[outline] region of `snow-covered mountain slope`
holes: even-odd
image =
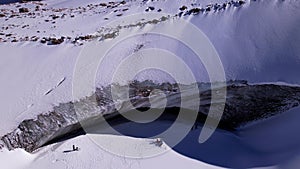
[[[68,44],[72,43],[79,45],[84,41],[103,36],[103,26],[116,18],[136,13],[143,12],[149,7],[156,6],[153,10],[145,13],[153,13],[158,11],[175,16],[178,15],[188,20],[199,28],[207,35],[219,54],[224,67],[227,79],[243,79],[253,82],[274,82],[281,81],[296,84],[300,82],[296,79],[299,66],[299,50],[298,46],[300,37],[297,27],[299,27],[299,2],[290,0],[288,1],[250,1],[240,6],[228,5],[224,8],[212,6],[213,7],[208,6],[212,1],[201,1],[197,2],[181,1],[161,1],[147,2],[131,1],[127,3],[117,3],[113,4],[100,3],[97,1],[82,1],[48,1],[40,3],[31,3],[19,5],[14,4],[7,6],[7,10],[4,10],[4,17],[0,18],[3,22],[2,27],[2,34],[1,41],[5,42],[24,43],[31,41],[42,42],[47,44],[60,43],[64,42]],[[186,49],[177,42],[170,44],[160,44],[159,46],[164,49],[173,48],[174,52],[186,61],[193,56],[184,56]],[[205,70],[203,66],[199,67],[199,62],[189,65],[194,71],[194,73],[199,81],[207,80],[207,74],[205,77]],[[156,42],[156,37],[146,37],[136,39],[137,43],[142,44],[146,42],[151,48]],[[29,8],[29,12],[19,14],[18,11],[22,7]],[[192,9],[198,9],[201,11],[186,15]],[[216,1],[221,7],[224,1]],[[187,8],[182,12],[179,8],[184,6]],[[294,62],[287,62],[292,59]],[[208,7],[211,11],[206,11]],[[126,50],[132,47],[128,46]]]
[[[273,82],[281,81],[283,82],[299,84],[298,72],[299,72],[299,50],[300,33],[297,27],[299,27],[300,13],[299,9],[300,5],[299,1],[251,1],[245,5],[247,6],[240,9],[233,9],[227,13],[220,14],[221,16],[215,15],[200,17],[194,17],[191,21],[203,30],[210,39],[218,51],[228,78],[233,79],[245,79],[254,82],[262,82],[260,81]],[[208,17],[210,19],[204,19]]]
[[[244,3],[239,1],[211,0],[190,0],[124,1],[115,2],[92,0],[46,0],[41,2],[15,3],[0,6],[0,82],[0,105],[1,109],[0,136],[13,131],[23,119],[34,119],[37,115],[51,111],[55,105],[72,101],[72,85],[74,69],[80,52],[94,40],[100,38],[102,44],[127,31],[147,30],[164,23],[171,23],[175,20],[184,19],[195,25],[204,32],[219,54],[227,80],[246,80],[252,83],[282,83],[300,85],[300,80],[297,74],[300,68],[300,33],[298,29],[300,25],[300,2],[296,0],[248,0]],[[178,152],[193,158],[217,165],[241,167],[267,166],[278,165],[289,166],[289,160],[297,164],[299,138],[295,134],[300,126],[295,122],[299,117],[297,107],[267,122],[252,126],[233,135],[217,131],[212,140],[202,145],[193,144],[194,150],[185,151],[184,145],[179,145]],[[107,55],[106,66],[101,67],[98,75],[97,84],[108,84],[111,71],[122,59],[140,49],[160,48],[172,52],[185,61],[199,82],[208,82],[208,77],[205,67],[188,47],[174,39],[157,35],[145,34],[127,40],[117,46]],[[115,158],[111,163],[117,163],[118,167],[122,165],[119,157],[113,157],[101,151],[102,159],[89,158],[87,149],[95,150],[86,135],[62,143],[62,149],[57,149],[51,152],[44,151],[33,161],[34,155],[26,155],[22,156],[29,165],[24,168],[45,167],[54,165],[58,168],[63,168],[69,165],[74,168],[93,168],[99,165],[116,168],[100,160]],[[180,156],[173,151],[161,157],[143,161],[137,161],[132,167],[130,162],[124,162],[128,168],[141,168],[150,167],[161,168],[161,164],[168,166],[175,161],[173,168],[180,168],[188,164],[196,168],[203,167],[202,163]],[[105,25],[111,22],[136,13],[152,14],[159,13],[167,18],[156,18],[159,22],[147,18],[139,22],[145,27],[135,24],[127,30],[128,23],[119,22],[123,27],[115,26],[109,29]],[[81,161],[77,162],[77,158],[61,153],[71,145],[80,142],[84,145]],[[150,71],[136,77],[141,80],[150,79],[157,81],[171,81],[175,80],[164,74]],[[222,153],[215,153],[216,147],[223,148]],[[1,155],[6,156],[15,153],[3,151]],[[93,163],[83,162],[88,159],[93,159]],[[48,147],[54,150],[56,144]],[[197,136],[194,132],[189,137]],[[92,155],[99,153],[96,149]],[[10,163],[6,168],[12,168]],[[196,44],[198,40],[192,40]],[[87,61],[93,63],[92,59]]]

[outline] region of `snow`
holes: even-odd
[[[300,13],[299,8],[299,1],[250,1],[241,9],[236,9],[232,8],[221,14],[212,14],[209,16],[194,17],[190,20],[207,35],[214,45],[220,56],[228,79],[244,79],[253,82],[275,82],[280,81],[288,83],[299,84],[298,74],[300,66],[299,49],[298,45],[300,41],[300,34],[297,28],[300,26],[299,17]]]
[[[2,149],[0,153],[0,162],[4,168],[14,169],[63,168],[137,168],[220,168],[207,163],[218,163],[226,166],[237,161],[244,164],[248,162],[255,166],[262,166],[266,161],[271,168],[299,166],[299,143],[299,138],[294,136],[299,128],[297,122],[299,109],[294,109],[286,114],[260,124],[253,125],[234,136],[218,131],[211,141],[196,151],[203,151],[199,155],[203,162],[199,160],[193,160],[194,156],[187,154],[181,155],[172,149],[156,157],[140,159],[129,159],[111,154],[98,147],[87,135],[75,138],[45,147],[34,154],[29,154],[21,150],[9,151]],[[298,74],[300,70],[300,35],[299,31],[300,23],[300,1],[294,0],[276,1],[253,1],[247,0],[246,5],[238,9],[232,7],[224,11],[183,17],[202,30],[211,41],[219,55],[225,71],[227,79],[247,80],[254,84],[273,83],[300,85]],[[0,100],[1,113],[0,117],[0,136],[13,130],[22,120],[36,117],[36,115],[50,111],[54,105],[73,100],[72,93],[72,81],[75,65],[80,53],[85,46],[75,45],[68,42],[55,46],[49,46],[36,42],[20,42],[16,43],[0,43],[0,91],[1,95]],[[43,22],[52,11],[46,11],[34,19],[27,17],[8,19],[0,18],[0,26],[17,25],[30,25],[25,29],[17,27],[2,32],[15,34],[16,37],[34,36],[49,37],[71,36],[73,39],[77,36],[97,33],[103,25],[117,18],[115,12],[100,7],[84,13],[76,12],[78,6],[85,6],[98,3],[101,1],[93,0],[82,1],[78,0],[45,0],[46,8],[74,8],[75,13],[68,11],[65,19],[57,20],[55,24]],[[143,45],[143,49],[158,47],[172,52],[184,60],[191,69],[198,81],[208,81],[208,76],[204,66],[193,52],[186,46],[171,38],[157,35],[148,35],[140,37],[134,37],[120,44],[107,55],[108,61],[107,65],[117,65],[118,61],[127,56],[139,45]],[[179,13],[178,8],[186,4],[190,8],[192,3],[200,3],[202,7],[209,3],[224,2],[224,0],[182,1],[167,0],[150,2],[129,1],[123,6],[117,7],[117,9],[131,8],[123,14],[126,15],[142,12],[149,6],[153,6],[157,9],[163,9],[164,13],[172,14]],[[129,138],[116,138],[112,136],[105,136],[107,141],[120,145],[120,139],[128,146],[122,151],[141,145],[140,148],[149,148],[149,140]],[[154,80],[170,81],[174,80],[170,76],[160,72],[145,71],[135,77],[141,80],[150,78]],[[69,149],[73,143],[80,147],[80,151],[66,154],[62,152]],[[99,70],[99,83],[103,83],[103,79],[108,79],[109,75],[103,75]],[[20,4],[33,10],[37,6],[33,3]],[[17,9],[12,5],[5,5],[0,8]],[[161,148],[154,147],[152,151],[161,151]],[[220,151],[232,151],[232,153],[220,153]],[[275,162],[283,158],[281,165]],[[138,149],[141,153],[149,151]],[[261,156],[257,156],[258,152],[263,152]],[[134,28],[129,31],[135,31],[139,28]],[[242,143],[237,137],[243,139]],[[188,144],[178,146],[184,146],[190,146]],[[14,162],[18,158],[18,163]],[[72,13],[75,17],[71,18]],[[107,16],[108,20],[104,20]]]
[[[18,123],[25,119],[36,117],[37,114],[44,113],[52,109],[53,105],[57,105],[62,102],[66,102],[72,100],[72,94],[71,90],[72,86],[72,82],[71,77],[76,59],[76,53],[80,51],[80,48],[76,48],[69,46],[56,47],[55,49],[43,46],[20,46],[22,45],[14,46],[10,46],[6,44],[0,44],[0,50],[2,54],[1,59],[1,82],[6,82],[1,84],[0,91],[3,97],[0,98],[0,104],[2,111],[7,113],[1,114],[2,123],[0,123],[0,136],[15,128]],[[54,87],[60,82],[63,77],[67,79],[52,92],[46,96],[45,93]]]
[[[123,156],[114,155],[100,148],[87,136],[82,136],[49,146],[42,149],[34,154],[29,154],[21,150],[16,150],[9,152],[6,150],[0,153],[0,161],[1,165],[10,169],[21,169],[25,168],[36,169],[43,168],[48,169],[57,168],[61,169],[68,168],[107,168],[150,169],[155,168],[169,168],[180,169],[186,167],[193,169],[203,168],[208,169],[215,168],[213,169],[220,168],[194,160],[185,157],[173,151],[167,151],[149,143],[149,140],[136,139],[132,138],[122,138],[118,137],[118,139],[113,138],[117,136],[104,136],[108,142],[111,141],[115,142],[121,139],[122,141],[122,145],[129,146],[126,148],[133,148],[140,144],[145,145],[139,147],[141,152],[147,150],[165,151],[164,153],[154,157],[146,157],[138,159],[132,158],[126,158]],[[71,149],[73,144],[79,147],[79,152],[74,152],[65,153],[63,152]],[[12,162],[16,159],[18,159],[18,163]]]
[[[34,161],[35,155],[30,154],[21,149],[18,149],[13,151],[9,151],[5,149],[0,151],[0,159],[1,167],[5,168],[14,169],[24,169],[29,167],[30,163]],[[17,163],[16,161],[17,159]]]

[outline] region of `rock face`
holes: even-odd
[[[81,128],[80,122],[89,120],[101,116],[107,119],[114,117],[117,105],[122,105],[124,109],[129,111],[131,107],[126,107],[126,103],[131,102],[135,108],[145,108],[150,107],[149,97],[153,98],[155,102],[151,102],[151,107],[155,107],[160,108],[160,97],[166,96],[167,100],[167,108],[181,107],[181,94],[183,93],[187,96],[195,94],[194,91],[190,91],[189,85],[184,85],[184,91],[180,91],[178,84],[162,83],[164,84],[157,84],[150,81],[138,82],[135,81],[127,86],[112,85],[97,89],[94,95],[82,99],[76,102],[63,103],[53,108],[53,111],[46,114],[39,114],[36,119],[23,120],[18,128],[2,137],[1,139],[6,147],[10,150],[18,148],[22,148],[29,152],[32,152],[52,140],[77,130]],[[219,127],[228,130],[233,130],[250,122],[262,120],[286,111],[294,107],[299,106],[300,100],[300,87],[269,84],[254,85],[250,85],[242,81],[227,82],[227,85],[221,85],[212,91],[218,93],[224,92],[223,88],[227,88],[227,98],[224,111]],[[211,93],[210,84],[206,83],[197,83],[200,93],[200,107],[197,122],[202,123],[207,116],[209,108],[217,105],[217,103],[211,102]],[[118,100],[118,104],[112,100],[111,89],[113,88],[120,90],[119,94],[118,98],[125,93],[123,89],[129,87],[129,100]],[[199,102],[194,102],[193,100],[189,100],[190,107],[199,106]],[[163,93],[157,94],[150,93],[157,89]]]
[[[21,13],[25,13],[29,12],[29,9],[27,8],[19,8],[19,12]]]
[[[222,121],[228,125],[228,127],[235,129],[244,125],[250,122],[266,119],[270,117],[286,111],[294,107],[299,106],[300,98],[300,87],[296,87],[268,84],[263,85],[250,85],[235,87],[237,86],[228,86],[227,91],[227,99]]]

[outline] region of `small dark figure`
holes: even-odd
[[[67,150],[62,152],[65,153],[70,153],[75,151],[79,151],[79,148],[74,145],[72,145],[72,150]]]
[[[73,147],[73,151],[79,151],[79,148],[77,146],[76,148],[74,144]]]

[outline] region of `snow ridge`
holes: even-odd
[[[151,103],[151,108],[161,108],[161,99],[165,94],[168,101],[166,107],[170,109],[180,107],[181,103],[180,98],[183,93],[188,96],[192,96],[195,92],[190,90],[190,85],[184,85],[184,91],[180,91],[177,84],[164,83],[158,84],[151,81],[145,81],[141,82],[135,81],[129,84],[129,95],[130,100],[119,100],[117,104],[112,98],[110,93],[112,87],[117,88],[122,93],[128,86],[120,86],[115,84],[105,87],[97,89],[95,94],[75,102],[63,103],[58,106],[54,107],[53,111],[46,114],[41,114],[35,119],[24,120],[13,132],[9,133],[1,138],[7,148],[11,150],[18,148],[23,148],[30,153],[46,144],[52,140],[75,132],[81,128],[81,123],[88,124],[92,126],[104,120],[108,120],[113,119],[119,116],[117,106],[122,105],[122,112],[128,112],[133,108],[126,106],[131,102],[135,108],[150,108],[149,97],[155,100]],[[255,85],[249,85],[245,82],[241,81],[231,81],[225,86],[220,86],[213,91],[221,93],[225,87],[227,90],[227,99],[224,112],[219,127],[229,131],[236,130],[241,127],[254,121],[261,121],[286,111],[300,105],[300,88],[298,87],[271,84]],[[206,118],[210,107],[217,111],[220,103],[216,101],[210,104],[211,92],[209,83],[198,83],[201,99],[199,112],[196,125],[202,125]],[[200,104],[192,100],[188,100],[190,105],[186,109],[190,109]],[[170,111],[162,121],[166,120],[170,120],[170,116],[174,116],[174,111]],[[156,89],[163,91],[163,95],[158,93],[149,95]]]

